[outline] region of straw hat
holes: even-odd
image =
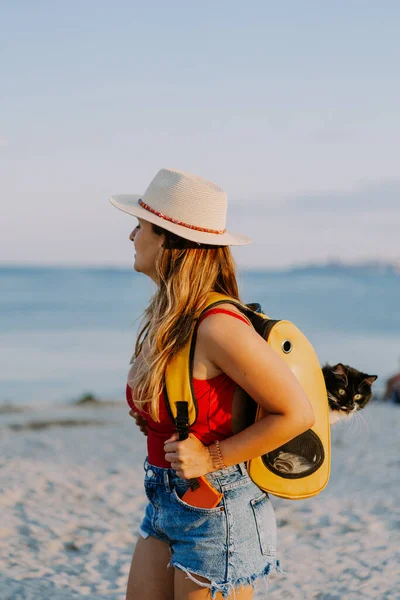
[[[218,185],[199,176],[176,169],[163,168],[159,171],[150,184],[144,194],[126,195],[116,195],[109,198],[110,202],[122,211],[157,225],[186,239],[202,244],[221,245],[244,245],[250,243],[251,239],[243,235],[231,233],[226,230],[227,195]]]

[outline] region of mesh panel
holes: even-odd
[[[265,454],[262,458],[264,465],[273,473],[283,478],[294,479],[306,477],[316,471],[322,464],[324,460],[324,448],[319,438],[311,429],[269,453]]]

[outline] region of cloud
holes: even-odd
[[[241,232],[253,238],[254,244],[235,252],[238,262],[247,266],[280,266],[308,262],[322,262],[334,258],[346,261],[379,259],[392,261],[400,258],[398,241],[400,226],[400,181],[395,180],[363,184],[356,189],[345,192],[337,191],[298,195],[281,199],[279,204],[272,205],[268,203],[246,203],[229,207],[228,228],[232,231]]]
[[[5,137],[0,135],[0,148],[4,148],[9,146],[9,140]]]
[[[229,202],[229,212],[233,214],[241,214],[246,218],[256,214],[260,217],[275,215],[284,215],[296,213],[300,215],[306,213],[349,213],[353,212],[358,214],[367,212],[381,213],[385,211],[400,211],[400,179],[389,179],[380,181],[370,182],[366,181],[361,183],[353,189],[345,190],[326,190],[307,192],[300,192],[292,195],[270,197],[266,195],[257,199]],[[244,206],[248,209],[244,216],[243,211]]]
[[[289,208],[295,211],[338,212],[380,212],[383,210],[398,210],[400,215],[400,180],[393,179],[374,182],[370,182],[364,183],[354,190],[342,191],[335,191],[304,193],[287,198],[284,203],[286,211]]]

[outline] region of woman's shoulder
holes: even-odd
[[[223,303],[214,308],[218,309],[222,309],[217,312],[213,309],[209,309],[207,317],[202,319],[199,325],[197,334],[200,341],[209,342],[215,342],[226,337],[232,339],[232,334],[237,334],[241,336],[246,335],[253,335],[255,331],[247,317],[235,306],[229,303]]]
[[[225,302],[206,310],[203,314],[202,322],[212,319],[214,323],[218,320],[218,321],[223,322],[228,322],[233,319],[242,321],[244,323],[245,321],[248,325],[252,325],[250,321],[247,317],[238,307],[233,304]],[[240,317],[240,319],[237,319],[236,315]],[[207,314],[207,319],[204,318]]]
[[[255,332],[249,321],[243,315],[239,308],[227,302],[224,302],[213,308],[206,311],[203,315],[207,313],[207,318],[203,318],[198,326],[196,338],[196,362],[208,366],[206,379],[226,371],[218,365],[213,358],[215,353],[219,353],[221,349],[225,349],[234,353],[240,348],[239,339],[243,340],[248,335],[252,336]],[[205,378],[202,374],[199,378]],[[218,312],[214,311],[218,308]]]

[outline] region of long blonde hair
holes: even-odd
[[[234,261],[229,246],[200,245],[181,238],[153,224],[153,230],[156,234],[165,236],[166,241],[155,262],[158,289],[151,299],[150,304],[144,313],[141,329],[136,342],[134,358],[141,358],[136,362],[132,385],[134,392],[134,403],[138,408],[146,410],[154,420],[159,421],[159,396],[164,386],[164,376],[168,362],[185,344],[189,338],[196,313],[204,308],[209,293],[213,291],[225,294],[239,300]],[[144,342],[146,342],[146,351],[142,353]]]

